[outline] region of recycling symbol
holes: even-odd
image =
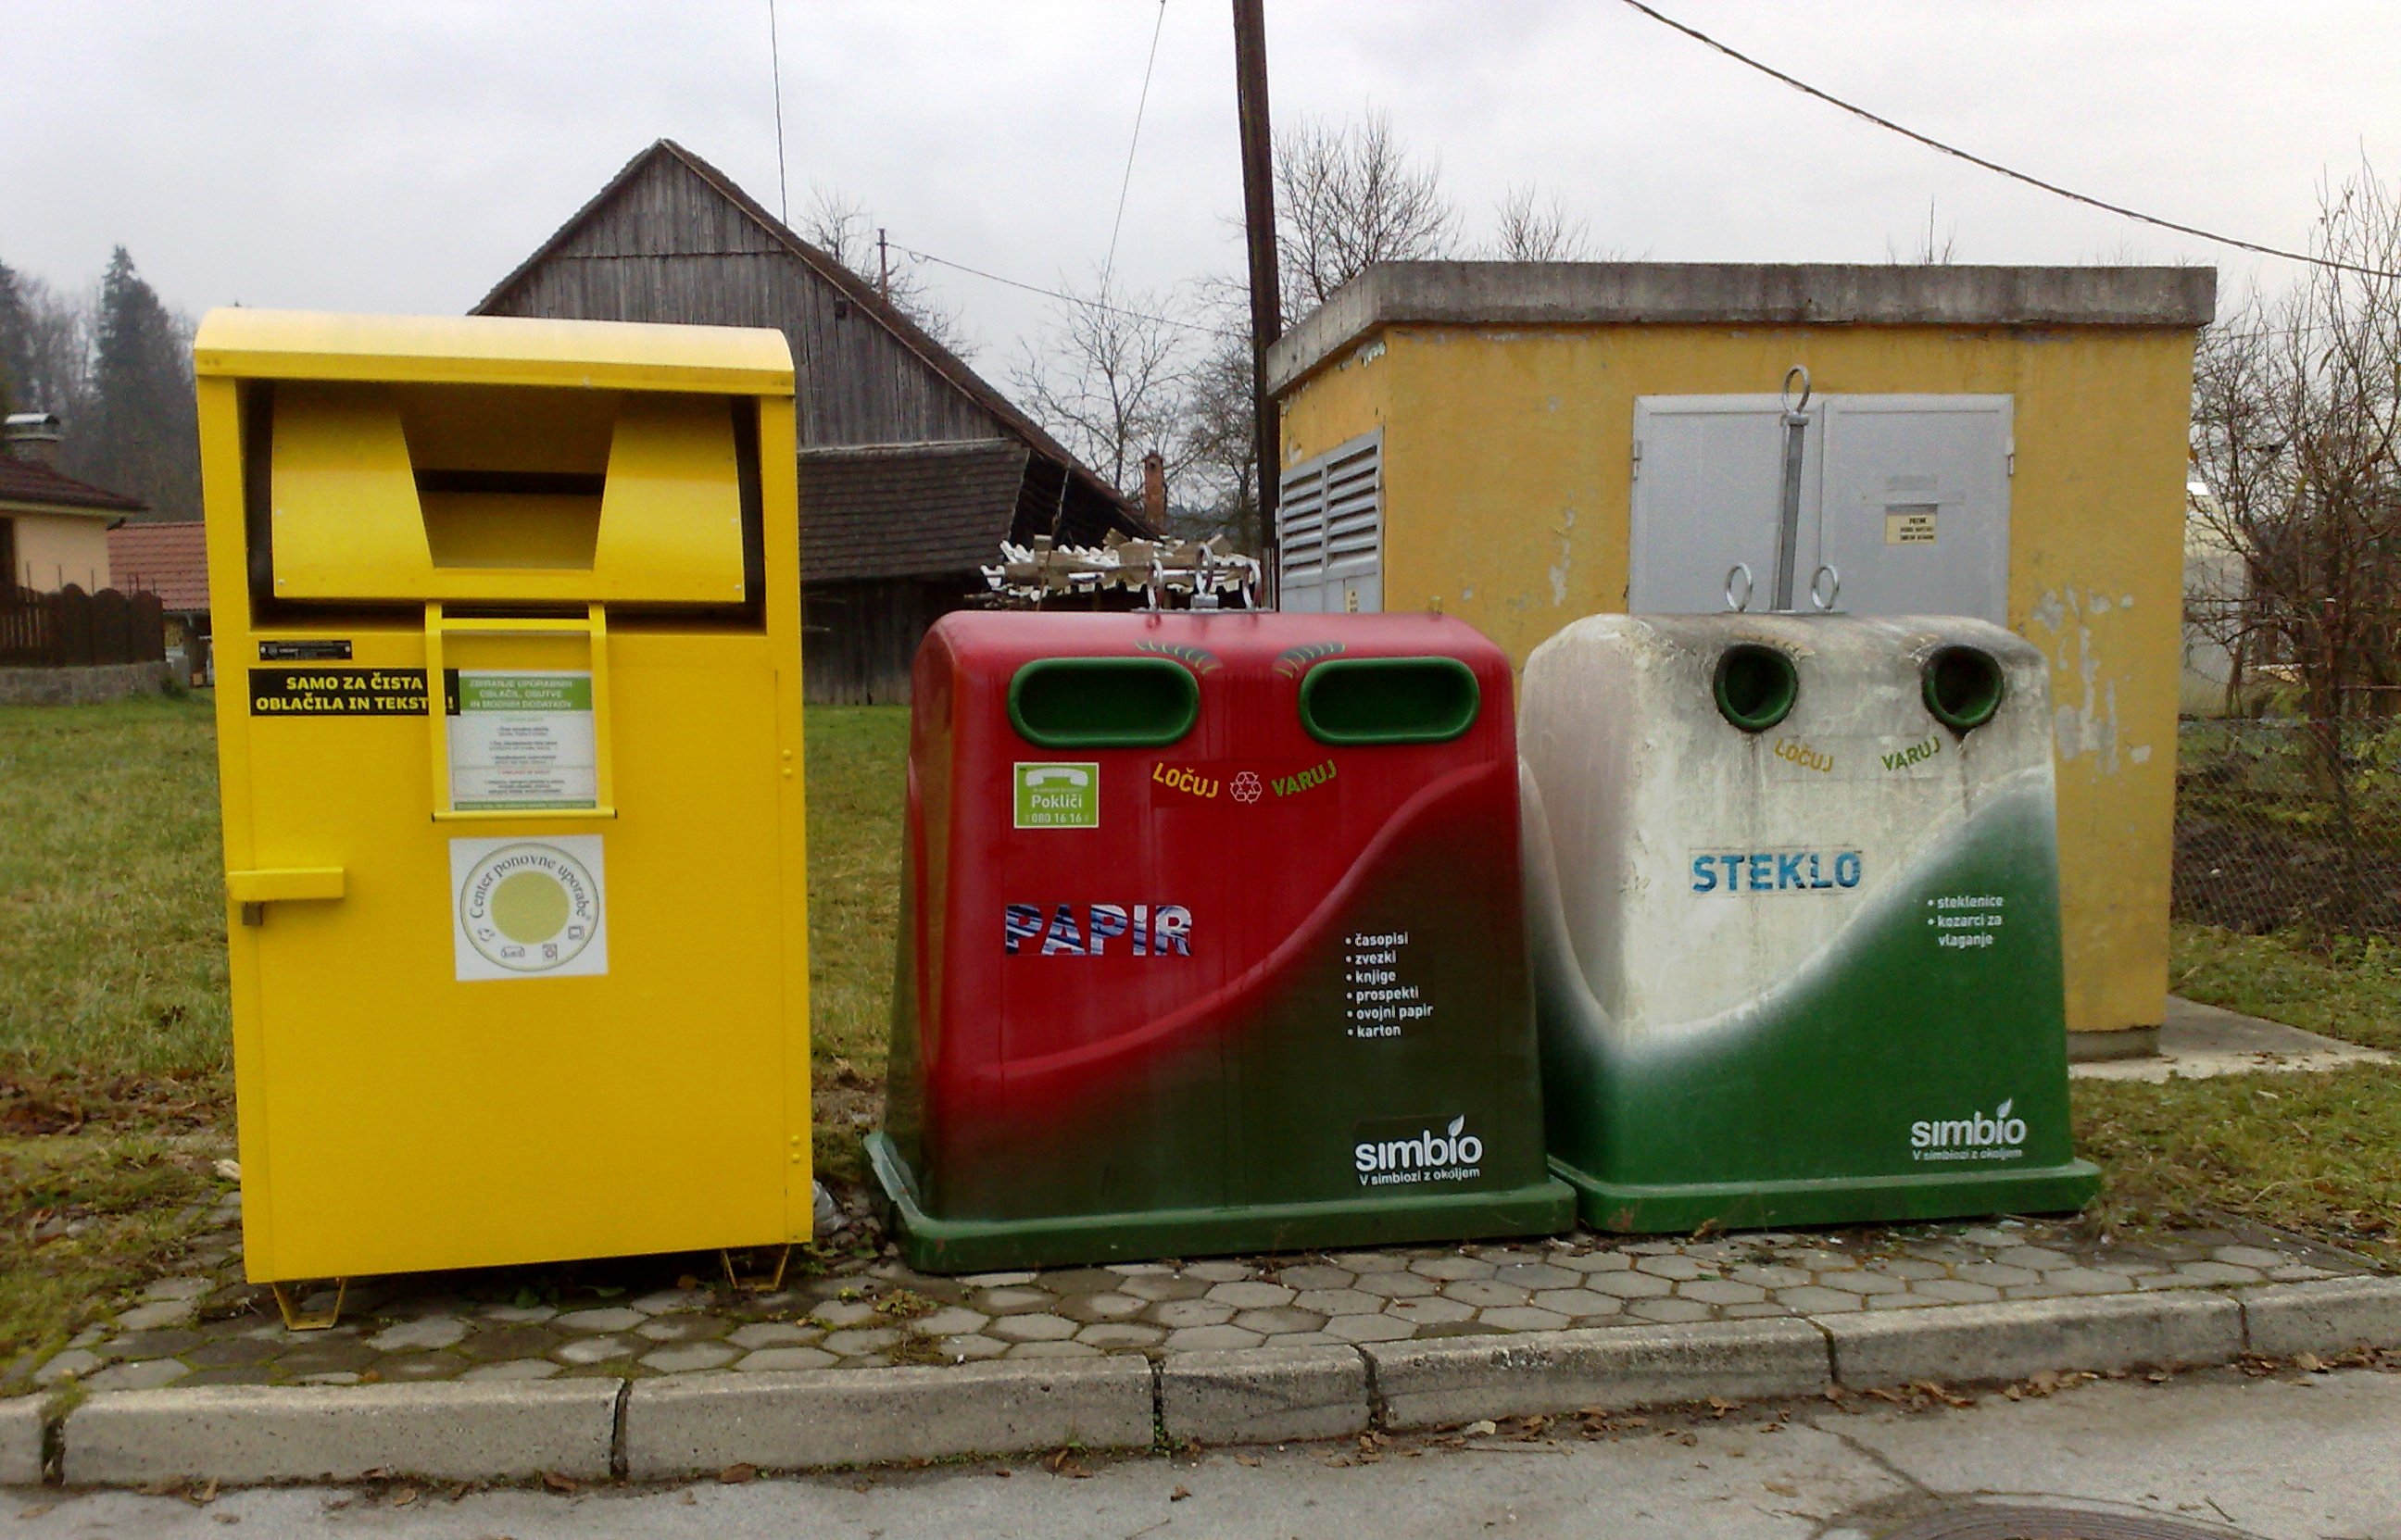
[[[1239,773],[1232,778],[1230,784],[1231,794],[1236,800],[1244,804],[1255,803],[1260,799],[1263,790],[1261,780],[1256,773],[1245,770]]]

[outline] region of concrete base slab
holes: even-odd
[[[236,1484],[359,1478],[372,1470],[447,1479],[514,1479],[553,1472],[591,1480],[609,1476],[619,1381],[602,1379],[555,1383],[462,1383],[341,1387],[210,1387],[99,1394],[74,1409],[63,1475],[68,1485],[137,1485],[188,1479]]]
[[[634,1479],[665,1479],[717,1471],[738,1463],[768,1469],[801,1469],[1022,1452],[1075,1445],[1095,1449],[1148,1448],[1154,1440],[1152,1369],[1143,1357],[1114,1357],[647,1380],[634,1383],[625,1408],[624,1445],[627,1471]]]
[[[43,1480],[44,1400],[38,1396],[0,1400],[0,1487],[34,1485]]]
[[[1892,1313],[1830,1315],[1817,1321],[1832,1340],[1835,1380],[1847,1387],[1863,1388],[1931,1381],[1940,1383],[2021,1379],[2045,1370],[2108,1370],[2144,1365],[2219,1364],[2243,1352],[2243,1310],[2235,1299],[2190,1291],[2136,1296],[2102,1296],[1965,1305]]]
[[[2173,1078],[2203,1078],[2243,1072],[2304,1072],[2343,1068],[2354,1064],[2396,1062],[2391,1054],[2326,1037],[2286,1025],[2172,996],[2167,1001],[2166,1020],[2157,1033],[2156,1053],[2138,1057],[2111,1057],[2073,1063],[2070,1073],[2079,1077],[2162,1083]],[[2130,1033],[2071,1034],[2071,1038],[2132,1038]]]
[[[1354,1348],[1324,1346],[1188,1353],[1168,1356],[1160,1367],[1160,1410],[1163,1433],[1171,1446],[1197,1438],[1204,1444],[1263,1443],[1345,1437],[1364,1432],[1369,1425],[1371,1410],[1366,1362]]]
[[[1365,1345],[1388,1427],[1436,1426],[1515,1415],[1570,1412],[1588,1406],[1620,1409],[1702,1400],[1712,1396],[1733,1399],[1818,1395],[1831,1382],[1825,1337],[1815,1326],[1795,1320],[1763,1319],[1675,1326],[1607,1328],[1530,1334],[1516,1339],[1482,1337]]]
[[[2360,1346],[2401,1349],[2401,1277],[2360,1277],[2246,1289],[2240,1295],[2249,1351],[2271,1357],[2286,1357],[2304,1353],[2326,1354]]]

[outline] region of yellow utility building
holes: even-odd
[[[1770,606],[1789,447],[1797,449],[1799,524],[1792,600],[1861,614],[1963,613],[2007,624],[2041,647],[2052,663],[2068,1018],[2075,1052],[2096,1056],[2148,1052],[2164,1012],[2188,418],[2195,332],[2214,318],[2216,273],[2202,268],[1412,263],[1371,266],[1274,347],[1268,366],[1283,425],[1279,572],[1284,608],[1439,610],[1470,620],[1516,661],[1571,620],[1598,612],[1689,613]]]
[[[775,331],[517,320],[358,317],[226,309],[206,318],[194,344],[219,680],[217,702],[247,1270],[261,1282],[789,1242],[812,1234],[806,926],[792,361]]]

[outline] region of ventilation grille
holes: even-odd
[[[1380,429],[1287,470],[1281,480],[1278,512],[1280,592],[1287,607],[1314,609],[1343,606],[1290,603],[1296,593],[1315,593],[1346,578],[1379,577],[1382,532],[1380,458]]]

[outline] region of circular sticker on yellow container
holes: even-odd
[[[576,836],[549,840],[504,839],[458,839],[451,842],[458,977],[463,980],[543,975],[584,975],[606,973],[605,922],[599,836]]]

